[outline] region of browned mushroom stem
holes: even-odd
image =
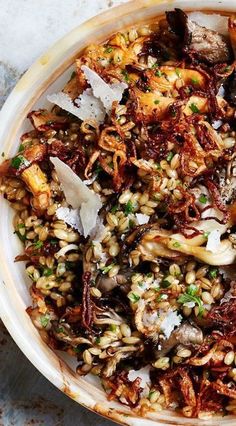
[[[173,331],[169,338],[169,339],[164,340],[162,344],[161,345],[161,349],[156,352],[156,354],[159,357],[165,356],[172,349],[178,344],[189,345],[193,345],[197,346],[203,343],[203,334],[201,329],[194,325],[194,326],[189,323],[190,322],[184,322],[177,330]]]
[[[212,64],[229,61],[233,58],[232,49],[225,37],[217,32],[206,28],[199,25],[190,19],[187,14],[180,9],[175,9],[175,11],[166,12],[166,17],[172,31],[179,36],[182,43],[183,51],[193,58]]]
[[[129,281],[129,278],[131,274],[131,272],[124,272],[123,274],[121,273],[113,277],[109,277],[101,275],[98,277],[97,282],[97,287],[102,293],[106,293],[111,291],[118,286],[122,286],[122,288],[126,287]]]

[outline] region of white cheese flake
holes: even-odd
[[[72,114],[83,121],[89,119],[95,119],[100,124],[104,122],[106,113],[110,113],[114,101],[120,102],[124,91],[128,86],[124,83],[108,84],[94,71],[85,65],[81,67],[89,84],[90,84],[91,88],[87,89],[73,102],[69,95],[61,92],[47,96],[48,101],[71,113]]]
[[[86,89],[75,101],[76,105],[78,105],[78,109],[79,111],[78,113],[81,120],[91,119],[95,119],[98,123],[100,123],[104,122],[104,120],[106,113],[105,109],[100,99],[96,98],[93,94],[91,89]]]
[[[80,232],[81,233],[83,233],[83,228],[81,222],[79,213],[79,209],[72,209],[68,207],[59,207],[56,211],[56,215],[59,220],[63,220],[64,222]]]
[[[111,85],[107,84],[97,73],[85,65],[84,64],[81,68],[82,72],[83,71],[86,78],[91,87],[94,96],[102,101],[102,102],[108,114],[111,110],[113,102],[117,101],[120,102],[124,91],[128,86],[124,83],[120,83]]]
[[[220,239],[221,233],[219,229],[214,229],[216,230],[211,231],[209,235],[208,236],[207,244],[206,246],[206,250],[210,251],[213,253],[217,253],[217,252],[220,247],[221,243]]]
[[[182,320],[182,316],[177,314],[179,313],[176,311],[169,310],[166,314],[162,322],[161,323],[161,330],[167,339],[169,338],[174,328],[180,325]]]
[[[78,108],[73,104],[72,100],[69,96],[68,94],[61,92],[53,94],[47,96],[47,100],[52,103],[56,105],[70,113],[79,118],[80,118],[80,112]]]
[[[72,169],[63,162],[57,157],[49,157],[54,166],[63,191],[67,202],[74,210],[79,209],[79,218],[80,218],[83,230],[82,234],[86,237],[89,235],[96,225],[98,216],[98,212],[102,206],[101,200],[98,194],[96,194],[86,186],[80,178],[80,177],[75,174]],[[75,220],[75,212],[73,212],[73,220]],[[79,221],[75,224],[79,226]],[[69,213],[67,210],[66,212],[67,216]]]
[[[149,222],[150,216],[149,216],[145,214],[140,213],[136,213],[136,216],[135,214],[137,221],[138,225],[148,224],[147,223]]]

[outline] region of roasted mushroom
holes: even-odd
[[[190,57],[211,64],[216,64],[222,62],[227,62],[231,60],[233,56],[232,53],[232,49],[229,43],[225,37],[217,32],[206,28],[199,25],[190,19],[187,14],[180,9],[176,8],[175,11],[166,12],[166,17],[170,27],[173,32],[180,37],[183,51]]]
[[[177,329],[173,331],[168,339],[164,340],[160,343],[162,349],[156,350],[156,355],[159,357],[165,356],[166,354],[178,344],[187,345],[192,345],[197,346],[203,344],[203,333],[201,329],[195,325],[190,324],[189,322],[185,322]]]

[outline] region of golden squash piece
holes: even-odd
[[[170,66],[159,66],[161,67],[151,70],[147,70],[146,74],[148,81],[148,85],[151,89],[160,91],[161,93],[174,90],[177,82],[184,86],[188,86],[190,85],[196,88],[201,89],[205,88],[206,84],[206,77],[198,71],[190,69],[178,68]]]
[[[36,210],[44,210],[49,207],[50,195],[51,195],[50,188],[47,182],[47,178],[39,166],[35,163],[23,171],[21,175],[21,178],[26,184],[34,196],[33,205]]]
[[[39,131],[46,131],[50,129],[50,128],[54,128],[58,129],[63,128],[68,121],[67,117],[60,116],[46,110],[42,110],[34,111],[33,111],[28,114],[28,117],[30,120],[35,129]]]
[[[180,98],[176,98],[168,96],[164,96],[160,93],[156,92],[143,92],[136,87],[131,89],[131,101],[134,106],[134,111],[137,121],[149,123],[161,120],[165,118],[168,114],[168,108],[172,105],[177,101],[181,102]],[[188,100],[183,100],[182,111],[187,117],[195,113],[204,114],[208,112],[208,98],[192,95],[194,96],[190,96]],[[217,101],[219,106],[227,117],[231,117],[233,113],[233,110],[223,98],[217,96]]]

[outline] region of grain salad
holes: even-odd
[[[22,252],[16,257],[15,262],[25,262],[25,270],[31,282],[30,291],[32,303],[27,312],[42,338],[52,350],[64,351],[77,359],[76,374],[80,376],[91,374],[99,377],[109,400],[116,400],[128,406],[137,414],[144,417],[170,408],[185,416],[207,420],[216,415],[236,414],[236,95],[236,18],[195,12],[188,14],[177,8],[153,23],[135,27],[113,34],[105,43],[89,45],[77,60],[71,78],[61,92],[47,95],[52,108],[32,111],[27,115],[33,129],[22,136],[15,157],[4,160],[0,166],[1,192],[15,211],[13,223],[15,233],[22,243]]]

